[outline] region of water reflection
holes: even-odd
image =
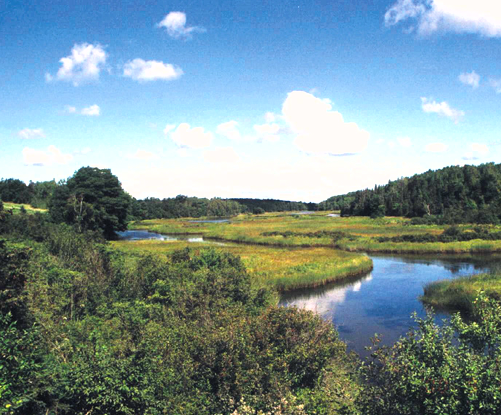
[[[374,267],[372,272],[359,279],[333,284],[318,288],[292,292],[284,294],[281,299],[281,306],[295,306],[315,311],[324,318],[334,323],[342,339],[347,342],[348,348],[363,356],[367,355],[364,347],[370,345],[370,339],[376,333],[383,335],[383,344],[395,343],[414,324],[410,317],[415,310],[420,318],[425,316],[426,312],[418,297],[423,294],[423,286],[429,282],[489,271],[501,264],[501,258],[497,256],[440,257],[436,256],[418,257],[372,256]],[[440,323],[447,315],[443,313],[438,313],[435,320]]]
[[[143,230],[128,230],[123,232],[117,232],[120,240],[131,241],[148,240],[171,241],[186,241],[192,243],[207,243],[213,245],[225,245],[224,243],[207,240],[200,234],[192,234],[188,235],[176,234],[160,234]]]

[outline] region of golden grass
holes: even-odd
[[[130,224],[130,229],[143,229],[165,234],[196,233],[211,238],[227,241],[273,246],[290,247],[334,247],[349,251],[392,253],[456,253],[479,252],[501,252],[501,241],[492,241],[478,240],[463,242],[440,243],[436,242],[419,243],[399,242],[379,242],[376,238],[383,236],[388,237],[406,235],[441,234],[448,226],[428,225],[411,226],[409,218],[389,217],[374,219],[363,217],[340,218],[327,216],[328,212],[318,212],[312,215],[296,215],[288,213],[270,213],[262,215],[240,215],[232,219],[231,223],[190,223],[188,219],[162,220],[149,220]],[[343,234],[335,236],[324,233],[327,232],[337,232]],[[464,229],[471,229],[473,225],[462,225]],[[500,231],[501,227],[493,227],[491,231]],[[323,235],[314,234],[324,232]]]
[[[321,247],[305,249],[297,248],[292,249],[238,244],[231,244],[222,246],[216,246],[216,249],[231,253],[240,257],[251,276],[254,285],[259,286],[267,285],[274,287],[280,291],[290,290],[305,287],[317,286],[370,271],[372,267],[372,260],[364,255],[350,253]],[[209,248],[210,244],[204,243],[191,243],[184,241],[170,241],[145,240],[141,241],[117,241],[112,243],[115,248],[126,252],[149,253],[167,255],[176,250],[190,247],[196,250]]]
[[[27,212],[27,213],[42,212],[40,213],[47,212],[47,209],[35,208],[28,204],[20,204],[9,202],[3,202],[4,210],[8,211],[12,211],[15,214],[20,213],[21,209],[21,207],[24,207]]]

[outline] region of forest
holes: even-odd
[[[387,185],[377,186],[372,190],[367,189],[329,198],[318,205],[320,210],[341,210],[341,215],[368,216],[372,217],[391,216],[402,216],[414,218],[424,218],[424,223],[498,223],[501,218],[501,164],[488,163],[477,166],[466,165],[462,167],[452,166],[434,171],[430,171],[407,178],[391,181]]]
[[[110,170],[86,167],[56,186],[46,202],[48,212],[10,211],[0,201],[0,414],[242,414],[497,414],[501,409],[501,309],[497,299],[480,292],[468,320],[456,313],[446,325],[436,326],[433,316],[417,321],[416,328],[391,346],[380,346],[376,335],[367,361],[348,353],[333,325],[311,311],[277,305],[277,293],[272,286],[257,285],[239,257],[214,247],[178,250],[165,254],[117,250],[108,240],[127,227],[133,201]],[[312,232],[308,237],[316,240],[344,235]],[[303,215],[284,215],[300,229]],[[495,198],[484,197],[485,206],[491,206]],[[288,239],[272,233],[261,237]],[[445,236],[459,238],[455,230]],[[290,223],[279,217],[277,223]],[[249,215],[250,221],[261,216]]]

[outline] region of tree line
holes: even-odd
[[[319,209],[340,209],[342,215],[367,216],[376,217],[385,216],[402,216],[414,218],[423,218],[422,223],[499,223],[501,216],[501,164],[488,163],[477,166],[453,166],[434,171],[430,170],[424,173],[392,181],[385,185],[332,197],[319,204]]]
[[[348,354],[333,325],[312,312],[295,308],[276,306],[275,294],[267,288],[254,286],[240,258],[214,249],[180,250],[168,256],[124,253],[116,250],[97,232],[51,221],[48,214],[7,214],[0,203],[0,413],[12,415],[118,414],[255,415],[263,414],[306,415],[351,414],[356,415],[499,414],[501,410],[501,309],[499,303],[481,294],[476,302],[472,321],[463,321],[458,314],[442,328],[435,325],[433,316],[417,321],[417,328],[392,346],[380,347],[376,336],[369,360],[363,362]]]

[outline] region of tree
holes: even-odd
[[[123,190],[117,177],[113,175],[109,169],[101,169],[89,167],[82,167],[65,183],[55,190],[49,206],[49,211],[53,220],[72,224],[81,232],[87,230],[96,230],[102,232],[107,239],[112,239],[116,237],[116,231],[121,231],[127,229],[127,214],[131,199],[129,195]]]

